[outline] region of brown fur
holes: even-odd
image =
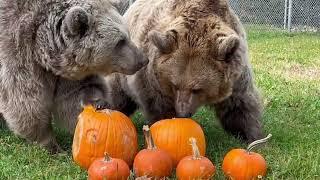
[[[124,16],[129,26],[134,43],[143,50],[150,60],[149,66],[142,69],[132,76],[116,75],[106,78],[109,90],[108,97],[113,107],[121,110],[130,115],[135,102],[139,105],[147,119],[152,123],[160,119],[176,117],[191,117],[201,105],[209,105],[214,108],[225,130],[250,142],[262,136],[260,121],[262,110],[260,98],[253,81],[253,75],[248,58],[248,52],[246,38],[242,25],[225,0],[192,0],[188,1],[178,0],[137,0],[129,9]]]

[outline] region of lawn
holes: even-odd
[[[264,32],[252,29],[248,33],[250,52],[250,57],[255,73],[255,79],[264,97],[265,112],[263,118],[264,129],[265,133],[272,133],[273,136],[267,145],[256,151],[264,155],[268,163],[268,170],[267,179],[320,179],[320,34],[289,34],[281,32]],[[0,128],[0,179],[86,179],[86,172],[80,169],[72,160],[70,149],[72,137],[57,129],[58,139],[64,148],[68,150],[68,154],[50,156],[46,151],[34,145],[28,145],[22,140],[16,137],[5,128]],[[224,156],[230,149],[238,147],[245,148],[240,142],[223,131],[212,112],[203,107],[194,117],[203,127],[207,138],[207,156],[213,161],[217,168],[216,179],[224,179],[221,170],[221,163]],[[136,114],[133,118],[140,135],[141,142],[143,142],[141,129],[143,124],[143,120],[140,114]]]

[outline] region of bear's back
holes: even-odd
[[[197,21],[198,19],[210,17],[212,19],[217,19],[217,21],[221,21],[236,32],[241,37],[245,40],[245,31],[239,19],[229,5],[227,0],[192,0],[188,1],[180,0],[137,0],[127,11],[124,15],[124,17],[128,25],[131,36],[132,34],[132,39],[137,45],[139,47],[145,50],[149,48],[148,34],[150,31],[155,30],[162,32],[166,31],[173,27],[183,26],[183,27],[188,30],[187,21]]]
[[[70,3],[69,1],[67,2],[59,0],[30,0],[26,1],[16,0],[0,0],[0,49],[7,58],[0,61],[8,61],[12,64],[10,56],[15,57],[18,55],[24,57],[33,54],[32,51],[36,50],[35,46],[35,42],[39,33],[48,33],[46,32],[40,32],[40,26],[47,22],[47,24],[50,24],[48,17],[51,16],[57,16],[58,19],[61,12],[63,12]],[[20,58],[15,58],[17,62]]]

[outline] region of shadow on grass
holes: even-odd
[[[61,148],[69,154],[71,154],[72,149],[73,135],[70,134],[70,133],[63,129],[59,128],[58,128],[54,126],[54,131],[57,141]]]
[[[54,127],[54,132],[58,142],[60,144],[62,149],[68,152],[68,154],[71,153],[72,142],[73,138],[67,131],[59,128]],[[0,127],[1,135],[6,135],[10,136],[14,134],[8,129],[8,128],[5,121],[1,115],[0,113]],[[28,143],[20,138],[18,138],[26,143]]]

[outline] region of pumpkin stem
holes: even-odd
[[[108,109],[104,109],[100,110],[97,110],[104,113],[108,115],[110,115],[112,112],[112,110]]]
[[[247,150],[247,152],[251,153],[249,152],[253,151],[251,150],[258,146],[262,144],[267,142],[270,137],[271,139],[272,135],[273,134],[267,134],[269,135],[265,138],[258,140],[255,141],[248,145]]]
[[[148,125],[144,125],[143,127],[144,137],[145,135],[145,140],[147,144],[147,149],[153,150],[151,149],[156,149],[156,147],[153,140],[152,136],[150,132],[150,129]]]
[[[191,142],[193,153],[193,159],[200,159],[201,157],[198,146],[197,147],[197,142],[195,138],[194,137],[190,137],[192,138],[189,138],[190,143]]]
[[[104,152],[104,161],[108,161],[107,162],[111,161],[111,157],[109,156],[107,152]]]

